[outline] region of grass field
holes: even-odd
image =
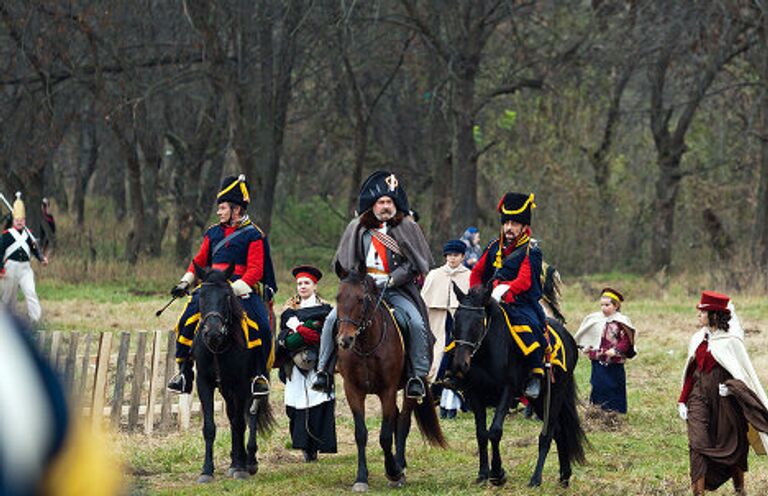
[[[574,332],[583,316],[598,308],[594,298],[603,283],[617,283],[629,297],[624,309],[638,328],[638,356],[627,364],[629,415],[617,420],[588,412],[584,403],[581,410],[591,446],[587,449],[587,465],[575,467],[570,490],[557,487],[557,458],[553,449],[545,468],[543,487],[534,490],[525,487],[535,461],[536,439],[541,424],[512,414],[507,420],[501,451],[509,480],[502,492],[514,494],[635,495],[688,494],[688,457],[684,423],[677,417],[676,402],[687,341],[695,329],[695,303],[704,284],[674,282],[662,290],[656,282],[635,276],[614,274],[571,281],[564,291],[564,308],[570,330]],[[115,448],[123,457],[132,494],[278,494],[303,495],[348,493],[354,479],[356,460],[351,416],[342,396],[337,404],[338,455],[321,455],[319,463],[303,464],[301,453],[288,449],[287,419],[283,412],[281,388],[278,384],[272,398],[280,426],[271,436],[260,441],[260,474],[246,482],[229,480],[223,475],[228,465],[229,440],[227,420],[220,418],[215,454],[217,481],[204,487],[195,483],[203,459],[203,442],[198,423],[188,435],[147,436],[116,434]],[[39,279],[46,327],[54,329],[170,329],[181,306],[172,307],[158,320],[153,312],[167,301],[165,292],[178,274],[161,267],[146,267],[123,282],[105,285],[94,283],[76,285],[53,273]],[[477,469],[476,447],[471,416],[465,413],[455,420],[441,423],[451,446],[445,451],[427,447],[414,427],[409,444],[408,484],[399,494],[488,494],[500,490],[473,485]],[[765,385],[768,378],[768,297],[747,292],[734,297],[746,330],[748,351]],[[388,492],[378,440],[379,419],[375,400],[369,400],[369,464],[371,493]],[[747,486],[750,495],[768,494],[768,458],[751,455]],[[576,371],[582,403],[588,396],[590,363],[582,358]],[[324,296],[333,296],[333,287],[323,289]],[[714,494],[733,494],[730,486]]]

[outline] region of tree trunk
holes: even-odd
[[[674,217],[677,197],[682,176],[680,168],[680,163],[682,156],[682,151],[673,151],[671,144],[659,147],[658,155],[659,175],[655,190],[655,213],[652,236],[651,259],[653,270],[660,270],[671,266],[672,245],[674,232]]]
[[[760,157],[758,182],[757,201],[753,231],[753,250],[754,258],[753,262],[759,269],[764,271],[768,269],[768,90],[764,90],[760,100],[761,109],[760,150]],[[763,76],[763,81],[768,83],[768,69]]]
[[[78,160],[78,168],[73,199],[73,205],[75,209],[77,227],[82,228],[84,224],[84,217],[85,199],[88,183],[95,170],[98,156],[98,145],[95,126],[91,114],[87,113],[83,118],[81,122],[79,139]]]
[[[476,147],[473,133],[474,121],[474,99],[475,73],[474,69],[468,69],[456,83],[453,113],[453,127],[452,200],[453,205],[451,229],[455,233],[461,233],[468,226],[475,224],[477,219],[477,164]]]

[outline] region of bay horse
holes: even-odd
[[[453,289],[459,301],[459,305],[454,316],[454,339],[456,344],[451,364],[451,371],[474,414],[479,456],[478,484],[489,481],[494,485],[504,485],[506,478],[500,455],[499,444],[503,434],[503,423],[511,403],[522,396],[529,374],[522,350],[514,341],[508,328],[506,318],[500,305],[490,297],[491,291],[489,286],[475,286],[466,295],[454,284]],[[559,321],[548,317],[547,322],[562,345],[565,370],[554,364],[548,368],[539,397],[530,403],[538,417],[545,421],[538,439],[538,456],[535,468],[528,484],[532,488],[541,484],[543,467],[553,439],[556,443],[559,462],[559,484],[567,488],[572,472],[571,466],[573,462],[583,463],[586,438],[576,408],[577,400],[575,379],[573,375],[578,359],[578,351],[574,339]],[[486,407],[496,407],[491,425],[487,428]],[[492,457],[489,471],[487,441],[491,441]]]
[[[231,432],[231,463],[227,474],[236,479],[246,479],[258,472],[256,433],[263,434],[273,430],[275,420],[267,396],[258,400],[255,414],[250,413],[252,399],[250,387],[250,376],[255,353],[260,353],[259,348],[248,349],[242,327],[243,310],[229,283],[229,278],[235,269],[233,263],[224,271],[195,267],[196,276],[202,281],[199,291],[200,324],[193,340],[192,351],[197,370],[196,384],[203,415],[203,435],[205,442],[205,457],[198,483],[212,482],[214,472],[213,447],[216,431],[214,416],[214,391],[217,387],[224,399]],[[249,431],[247,450],[245,444],[245,431],[247,423]]]
[[[426,387],[427,395],[421,403],[403,396],[402,411],[398,412],[397,392],[404,387],[406,378],[405,365],[406,356],[403,341],[393,315],[382,300],[382,296],[373,279],[364,272],[346,271],[337,263],[336,272],[341,281],[337,296],[337,320],[338,368],[343,379],[346,397],[354,419],[358,464],[355,482],[352,489],[355,493],[368,491],[368,472],[366,458],[366,447],[368,434],[365,422],[365,399],[368,394],[378,395],[381,404],[382,419],[379,441],[384,454],[386,476],[392,487],[402,487],[405,483],[406,460],[405,455],[406,441],[410,428],[411,412],[415,413],[417,423],[422,434],[432,446],[447,447],[435,410],[430,388]],[[394,455],[392,449],[394,437],[396,448]]]

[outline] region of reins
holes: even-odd
[[[206,322],[211,318],[216,318],[221,321],[222,327],[227,331],[223,334],[228,337],[229,331],[229,326],[231,323],[231,319],[220,312],[216,311],[212,311],[205,314],[200,322],[199,326],[200,330],[204,328]],[[215,355],[221,354],[229,350],[232,345],[230,338],[226,340],[226,345],[221,349],[213,349],[204,335],[201,336],[203,343],[208,350],[210,352]],[[216,283],[211,283],[205,282],[200,285],[211,285],[216,286]],[[227,302],[231,297],[231,295],[227,295]]]
[[[357,337],[371,325],[372,321],[380,307],[386,288],[382,288],[377,299],[375,304],[369,313],[369,304],[372,300],[367,292],[361,319],[359,321],[345,317],[340,318],[337,320],[341,323],[345,322],[357,327],[354,336]],[[364,358],[371,357],[382,344],[387,333],[388,327],[385,323],[384,328],[381,333],[379,340],[373,348],[367,351],[363,351],[358,348],[358,342],[356,341],[352,349],[356,354]]]

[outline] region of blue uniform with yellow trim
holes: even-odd
[[[265,301],[277,290],[267,238],[261,230],[249,222],[246,222],[235,231],[244,231],[231,238],[214,253],[214,249],[225,237],[225,227],[220,224],[210,227],[205,235],[203,247],[207,247],[207,257],[208,265],[224,271],[231,263],[235,264],[235,271],[230,278],[230,283],[240,279],[246,272],[249,260],[249,251],[253,243],[262,242],[260,265],[262,269],[262,277],[254,287],[254,291],[239,298],[244,311],[244,318],[242,325],[248,348],[257,348],[261,350],[257,373],[263,374],[268,371],[274,356],[272,334],[270,326],[269,314]],[[194,336],[201,318],[199,310],[199,287],[192,292],[176,326],[177,339],[176,354],[177,363],[189,359]]]
[[[542,261],[542,252],[536,244],[528,241],[514,249],[504,260],[501,266],[492,277],[501,281],[508,281],[516,279],[524,260],[528,256],[531,273],[531,283],[528,289],[515,295],[512,303],[500,303],[507,320],[507,325],[514,339],[529,362],[532,370],[537,373],[542,365],[547,344],[544,334],[546,327],[546,316],[539,302],[542,295],[541,283]]]

